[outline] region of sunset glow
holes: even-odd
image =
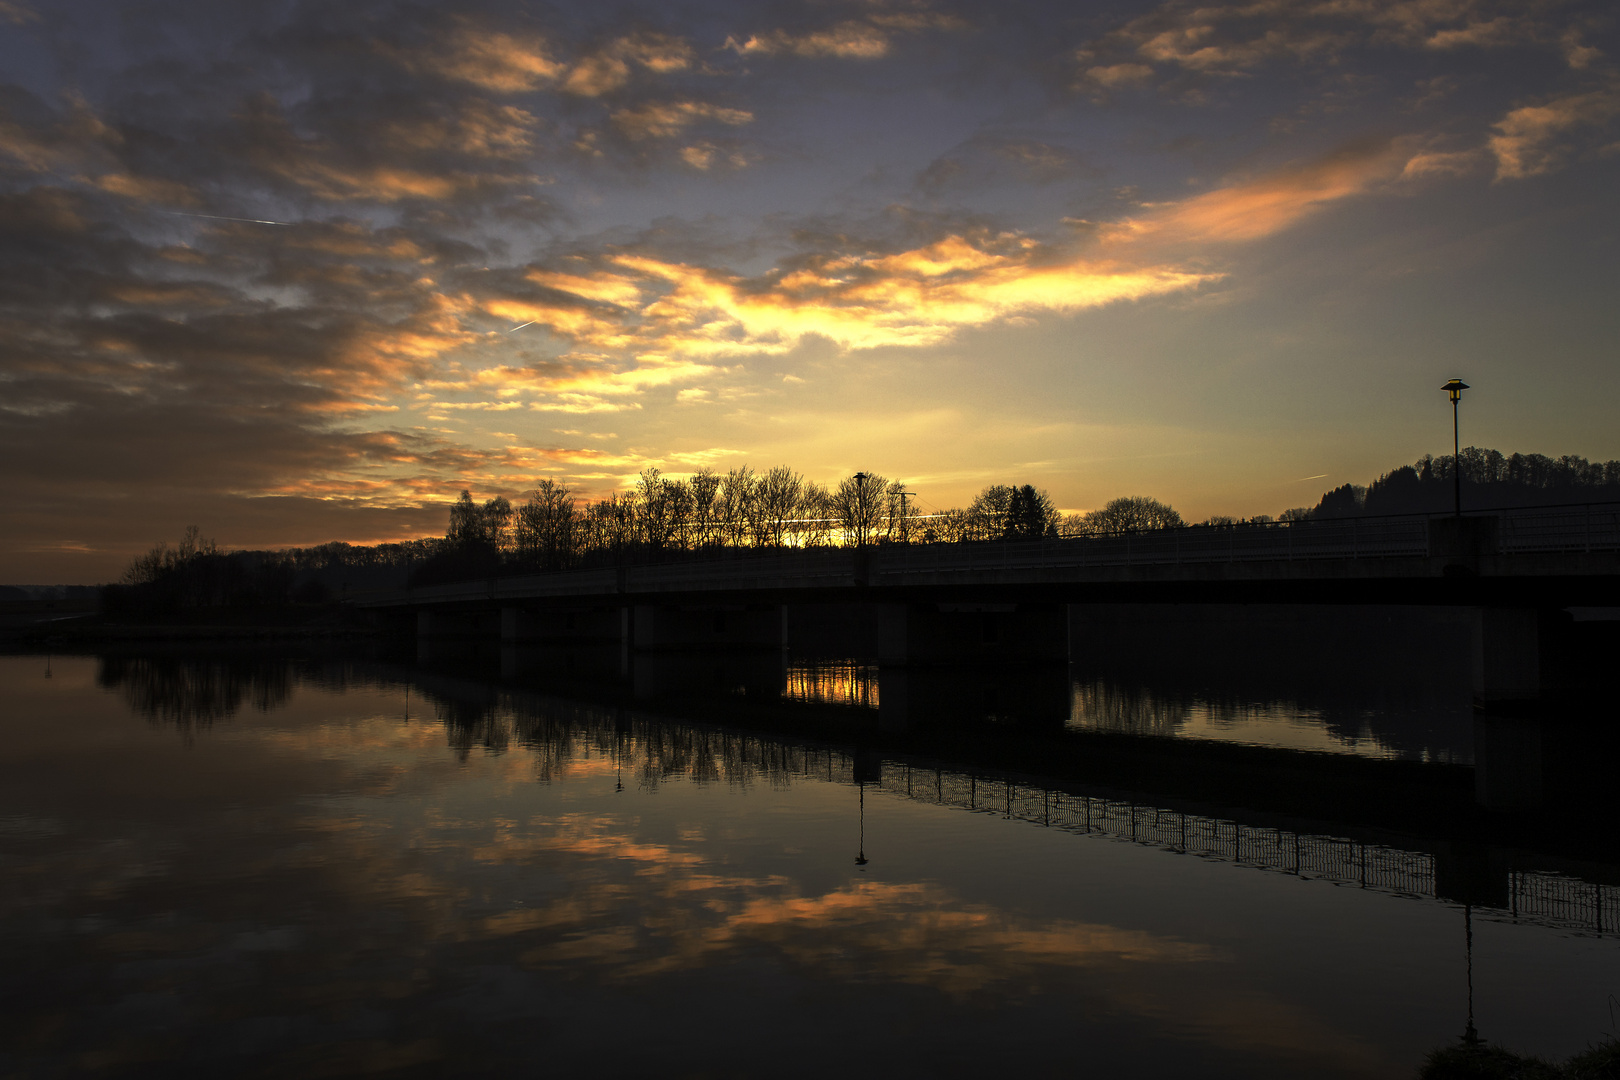
[[[443,532],[446,505],[462,490],[517,498],[547,477],[594,498],[630,485],[639,469],[790,465],[823,484],[864,468],[908,483],[930,509],[964,504],[985,483],[1034,483],[1069,511],[1148,493],[1197,518],[1279,512],[1449,445],[1449,418],[1432,387],[1460,373],[1472,384],[1469,440],[1507,450],[1620,457],[1613,415],[1620,74],[1614,13],[1603,3],[1148,3],[1079,14],[1039,4],[988,11],[930,3],[538,14],[498,1],[436,11],[371,0],[337,9],[253,7],[231,21],[179,0],[148,24],[102,0],[1,4],[0,227],[5,232],[1,418],[8,579],[92,582],[116,577],[131,554],[195,521],[229,547],[398,539]]]

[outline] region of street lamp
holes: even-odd
[[[1458,404],[1463,391],[1470,387],[1459,379],[1453,378],[1440,388],[1448,392],[1453,408],[1454,430],[1454,453],[1453,464],[1454,486],[1454,514],[1460,517],[1460,444],[1458,430]]]

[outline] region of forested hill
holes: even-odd
[[[1614,501],[1620,501],[1620,461],[1595,463],[1574,455],[1552,458],[1539,454],[1503,454],[1498,451],[1469,447],[1460,452],[1463,510]],[[1453,506],[1453,477],[1457,458],[1424,456],[1412,465],[1402,466],[1378,478],[1369,486],[1347,484],[1324,494],[1320,502],[1307,512],[1310,517],[1326,518],[1449,511]]]

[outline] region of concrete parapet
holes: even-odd
[[[1429,519],[1428,524],[1428,548],[1430,558],[1476,559],[1500,554],[1501,519],[1496,516],[1454,516]]]

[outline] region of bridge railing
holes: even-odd
[[[984,572],[1026,572],[1034,581],[1090,568],[1428,556],[1431,515],[1195,526],[1107,536],[1078,536],[1029,541],[991,541],[925,545],[881,545],[862,553],[846,549],[790,550],[770,553],[747,551],[720,558],[587,569],[423,587],[364,601],[388,603],[457,602],[536,596],[568,597],[713,589],[717,591],[851,584],[860,576],[873,585],[885,575],[913,579]],[[1502,555],[1620,551],[1620,503],[1501,510],[1489,513],[1498,519],[1498,545]]]
[[[1541,508],[1504,512],[1501,517],[1500,545],[1504,553],[1567,552],[1588,552],[1620,549],[1620,507],[1613,504],[1589,504],[1564,507]]]
[[[880,549],[880,571],[906,574],[951,571],[1038,569],[1042,567],[1090,567],[1357,558],[1427,555],[1428,548],[1428,519],[1346,520],[1270,523],[1233,526],[1201,526],[1110,536],[921,547],[891,547]]]

